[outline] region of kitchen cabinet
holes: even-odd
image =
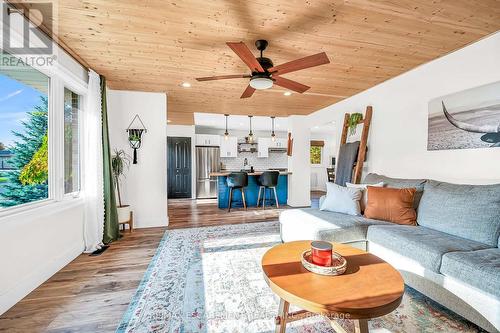
[[[218,135],[198,134],[196,136],[196,146],[220,146],[220,136]]]
[[[238,142],[237,137],[229,136],[226,141],[226,139],[222,135],[220,138],[220,157],[237,157],[238,149]]]
[[[258,153],[258,157],[263,158],[269,157],[269,149],[271,145],[271,141],[272,142],[270,138],[258,138],[258,150],[257,148]]]

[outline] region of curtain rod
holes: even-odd
[[[32,23],[36,26],[38,26],[40,30],[60,47],[72,58],[87,70],[91,69],[88,63],[82,58],[78,55],[67,45],[54,33],[43,24],[39,25],[32,21],[29,17],[27,13],[29,12],[29,8],[23,4],[15,1],[16,0],[3,0],[8,4],[14,8],[18,10],[22,10],[23,17]]]

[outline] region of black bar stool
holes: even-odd
[[[249,185],[248,184],[248,174],[245,172],[231,172],[227,177],[227,184],[229,188],[229,193],[228,212],[230,212],[231,208],[233,194],[233,190],[237,189],[241,190],[243,203],[245,209],[246,211],[246,202],[244,188]]]
[[[262,188],[264,190],[263,197],[263,207],[265,210],[266,192],[267,189],[273,189],[276,207],[279,208],[278,198],[277,196],[276,187],[278,183],[279,171],[265,171],[260,175],[258,179],[259,191],[258,195],[257,206],[259,206],[260,202]]]

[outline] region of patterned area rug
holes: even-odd
[[[266,250],[280,242],[278,222],[258,223],[173,230],[166,232],[150,265],[116,332],[221,333],[274,333],[274,320],[278,307],[278,299],[269,288],[263,279],[260,261]],[[403,300],[399,308],[387,316],[374,319],[369,322],[370,332],[384,333],[395,332],[482,332],[477,327],[407,286]],[[287,333],[333,332],[326,320],[321,317],[313,317],[304,320],[293,322],[287,326]],[[347,331],[352,331],[354,324],[346,319],[342,324]]]

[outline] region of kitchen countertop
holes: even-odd
[[[210,173],[211,178],[212,177],[221,176],[227,176],[232,172],[236,172],[234,171],[222,171],[218,172],[214,172]],[[256,171],[252,173],[250,172],[248,172],[249,177],[250,176],[257,176],[261,175],[264,171]],[[292,173],[293,172],[285,171],[279,171],[280,175],[291,175]]]

